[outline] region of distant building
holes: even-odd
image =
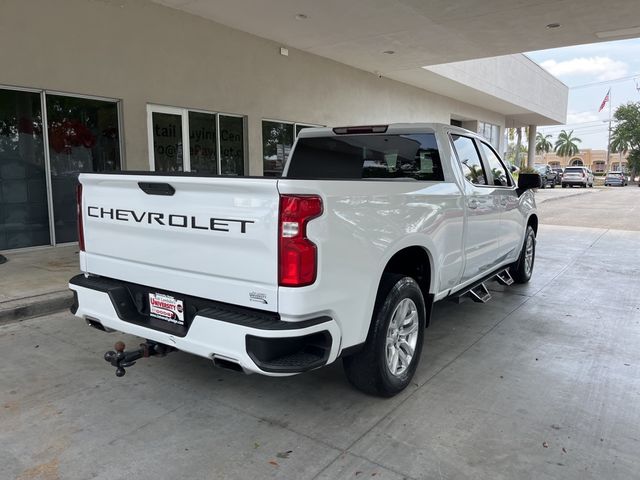
[[[620,171],[620,163],[622,163],[622,167],[626,172],[628,163],[627,160],[628,154],[610,153],[610,168],[607,167],[607,154],[606,150],[582,149],[575,155],[567,157],[561,157],[552,152],[535,156],[535,163],[548,164],[552,167],[585,166],[589,168],[595,173],[605,173],[608,171]]]

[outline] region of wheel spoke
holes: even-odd
[[[398,350],[398,358],[400,362],[401,366],[403,370],[407,368],[408,368],[411,358],[405,351],[400,348]]]
[[[413,318],[415,319],[404,328],[401,331],[400,335],[403,337],[407,337],[409,336],[418,330],[418,325],[417,318]],[[417,317],[417,313],[414,313],[415,317]]]
[[[410,357],[412,357],[414,353],[414,348],[408,343],[409,342],[402,340],[399,346],[399,350],[406,354]]]
[[[391,361],[390,369],[393,374],[396,374],[398,368],[399,356],[399,349],[398,349],[394,347],[393,355]]]

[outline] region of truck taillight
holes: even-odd
[[[323,206],[321,198],[316,195],[280,195],[279,224],[279,286],[298,287],[309,285],[315,281],[317,272],[317,246],[307,238],[306,233],[307,223],[312,219],[322,214]]]
[[[83,189],[82,184],[78,184],[76,188],[77,210],[77,223],[78,239],[79,247],[80,251],[85,251],[84,231],[83,227],[82,204],[82,197]]]

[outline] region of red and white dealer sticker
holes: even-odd
[[[168,295],[156,293],[149,293],[150,316],[156,318],[180,325],[184,325],[184,308],[183,301]]]

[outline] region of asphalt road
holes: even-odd
[[[590,189],[575,188],[571,189],[547,189],[538,191],[536,195],[541,223],[555,225],[602,228],[607,229],[640,231],[640,189],[635,184],[624,187],[605,187]]]

